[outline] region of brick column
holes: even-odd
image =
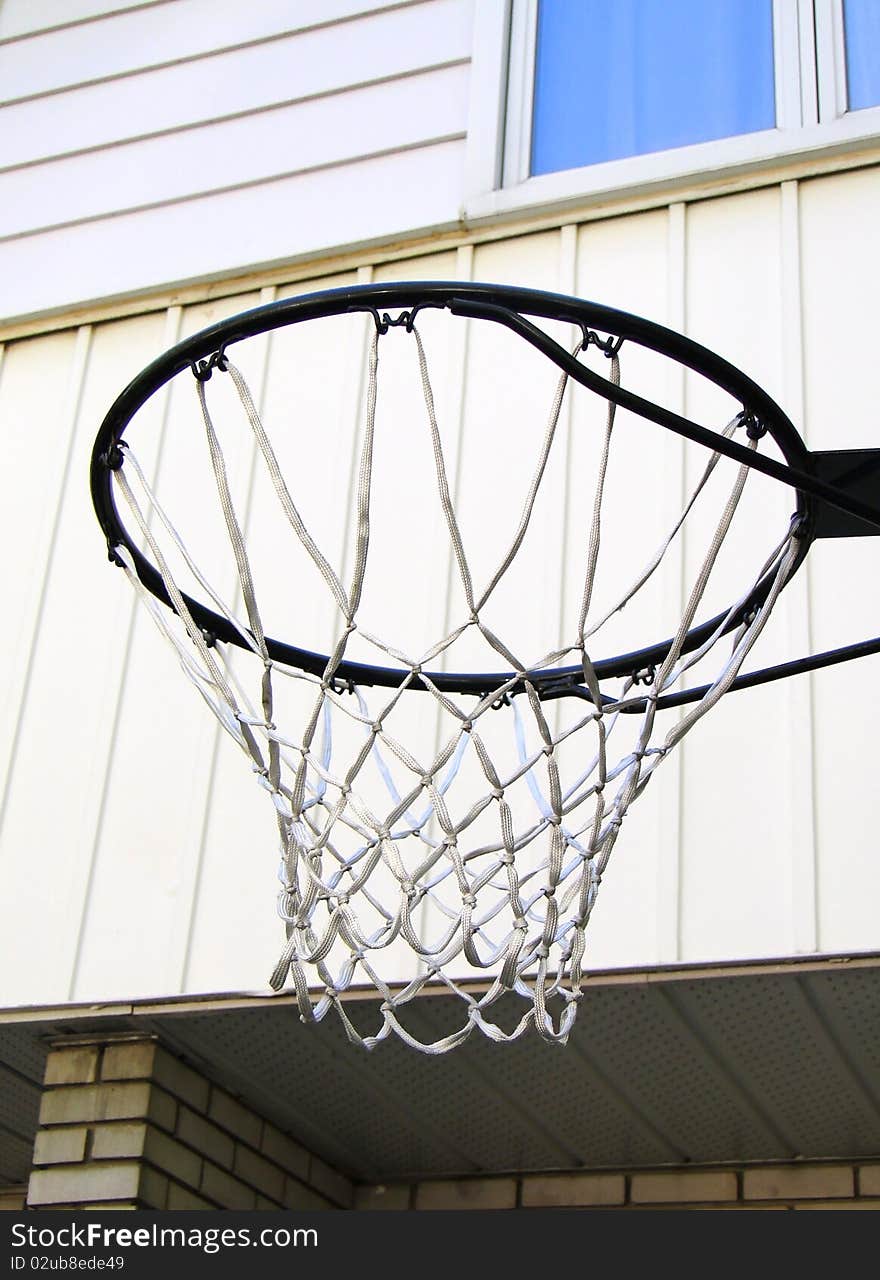
[[[331,1209],[352,1207],[353,1191],[350,1181],[199,1072],[184,1064],[153,1037],[136,1034],[89,1036],[55,1040],[48,1056],[27,1201],[28,1208],[123,1209]]]

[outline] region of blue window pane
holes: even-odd
[[[531,166],[534,175],[771,128],[775,125],[772,0],[539,0]]]
[[[844,11],[848,105],[850,110],[856,110],[880,104],[880,3],[876,0],[845,0]]]

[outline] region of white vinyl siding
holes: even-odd
[[[125,383],[164,348],[221,317],[290,292],[406,277],[493,280],[567,292],[649,316],[712,347],[765,385],[816,449],[877,445],[874,300],[880,292],[876,228],[880,173],[874,109],[847,115],[838,0],[815,0],[815,80],[785,72],[785,120],[818,118],[792,153],[780,138],[758,159],[737,138],[706,149],[671,180],[667,160],[644,156],[642,169],[552,175],[500,189],[507,57],[505,0],[145,0],[1,0],[0,14],[0,264],[6,344],[0,351],[0,595],[4,604],[0,680],[0,1005],[264,987],[282,935],[274,906],[277,837],[271,808],[233,747],[218,731],[106,556],[85,486],[91,445],[104,412]],[[880,800],[873,769],[873,698],[880,658],[728,698],[670,758],[629,816],[590,925],[588,966],[640,965],[877,948]],[[442,348],[434,387],[452,431],[447,461],[473,511],[502,446],[516,471],[547,408],[540,396],[516,403],[496,354],[475,325]],[[785,595],[755,659],[766,664],[878,633],[875,539],[820,542]],[[538,539],[522,552],[534,579],[534,606],[515,614],[529,644],[539,622],[573,594],[584,441],[567,411]],[[335,405],[332,448],[315,493],[351,479],[360,369],[341,368],[317,336],[310,357]],[[151,445],[165,492],[187,500],[188,468],[171,466],[178,410],[174,395],[156,400]],[[453,572],[442,551],[423,574],[408,562],[412,614],[439,626]],[[673,446],[639,499],[670,515],[691,478]],[[657,603],[680,602],[694,544],[651,583]],[[802,4],[781,5],[791,57],[814,38]],[[291,373],[271,357],[256,371],[270,405],[284,403]],[[670,406],[698,417],[700,393],[677,371],[665,389]],[[409,516],[417,516],[415,492],[393,468],[377,486]],[[506,400],[500,438],[488,435],[479,389]]]
[[[4,315],[15,317],[281,261],[293,261],[361,242],[392,239],[425,228],[457,225],[463,189],[474,0],[410,0],[405,3],[267,0],[249,6],[201,0],[165,0],[95,15],[91,5],[72,10],[68,24],[39,29],[66,11],[62,5],[35,7],[32,31],[22,30],[27,7],[8,13],[0,42],[0,267],[4,280]]]
[[[105,553],[85,488],[88,456],[99,421],[115,394],[141,366],[179,337],[233,312],[287,292],[282,285],[9,342],[0,365],[0,510],[5,614],[1,738],[7,772],[0,826],[0,1004],[265,987],[282,933],[274,907],[277,836],[271,807],[233,746],[218,731]],[[695,730],[633,808],[610,865],[588,933],[590,968],[876,948],[878,790],[873,775],[871,690],[880,672],[877,659],[731,696]],[[880,169],[872,168],[708,200],[481,241],[297,282],[295,291],[380,279],[457,277],[514,282],[591,297],[681,328],[757,377],[802,427],[812,448],[876,444],[871,300],[880,290],[871,219],[880,199]],[[877,632],[876,543],[857,539],[819,542],[783,599],[756,657],[760,665]],[[448,349],[437,369],[438,394],[455,425],[449,463],[461,476],[462,498],[476,492],[494,456],[473,396],[478,383],[501,385],[474,327],[466,343]],[[554,487],[532,555],[536,607],[518,614],[527,640],[550,587],[547,562],[575,565],[574,516],[581,497],[578,435],[567,427],[563,464],[548,478]],[[326,382],[338,404],[335,458],[353,458],[358,372],[333,370]],[[435,622],[449,568],[439,561],[413,589],[412,608]],[[516,467],[518,440],[533,446],[547,405],[514,406],[506,426]],[[179,411],[157,401],[153,445],[161,474]],[[674,453],[652,499],[673,509],[686,481]],[[256,352],[255,376],[281,404],[289,374]],[[672,560],[656,591],[675,600],[682,594],[681,572]],[[187,472],[166,467],[163,493],[186,498]],[[675,391],[683,412],[699,414],[697,394],[684,379]],[[388,491],[409,503],[409,488],[392,469]]]

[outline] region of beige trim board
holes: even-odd
[[[724,171],[689,182],[669,180],[645,189],[576,197],[547,209],[498,211],[468,218],[463,212],[458,225],[431,228],[403,239],[340,246],[331,254],[322,253],[265,265],[240,273],[167,284],[131,295],[92,300],[77,307],[0,320],[0,342],[39,335],[86,324],[97,324],[135,315],[256,291],[262,288],[311,280],[395,261],[403,262],[426,254],[525,236],[570,225],[610,219],[681,203],[686,204],[836,173],[880,165],[880,146],[868,139],[859,149],[803,158],[781,159],[771,167],[743,172]]]
[[[255,991],[143,998],[129,1002],[81,1003],[23,1006],[0,1009],[0,1025],[18,1023],[69,1024],[81,1021],[126,1018],[147,1018],[276,1006],[296,1007],[296,997],[289,991],[276,995]],[[634,987],[661,983],[797,973],[827,972],[841,969],[880,969],[880,952],[771,958],[758,960],[679,964],[643,969],[622,968],[595,972],[586,978],[586,988],[609,987]],[[344,1000],[370,1000],[378,998],[377,991],[367,987],[356,987],[343,994]],[[423,989],[418,998],[442,997],[449,994],[443,983]],[[462,988],[477,993],[489,984],[462,983]]]

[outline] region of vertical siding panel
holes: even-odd
[[[451,446],[449,455],[450,481],[454,498],[457,503],[461,487],[462,443],[466,387],[470,356],[469,339],[472,327],[471,322],[467,321],[450,329],[449,340],[450,345],[447,383],[450,394],[450,420]],[[474,281],[474,247],[468,244],[456,250],[454,278],[466,282]],[[453,574],[456,570],[451,550],[447,546],[444,598],[443,633],[448,633],[453,623],[450,601]],[[446,669],[446,656],[443,655],[441,666]]]
[[[83,942],[73,989],[74,998],[88,998],[111,985],[114,993],[150,994],[179,987],[181,903],[192,888],[192,870],[200,843],[211,756],[213,720],[182,675],[177,660],[144,610],[138,610],[128,659],[89,896],[83,927]],[[229,598],[234,581],[205,446],[193,380],[187,374],[171,387],[167,426],[156,466],[158,496],[211,581]],[[189,308],[182,318],[184,335],[257,301],[252,296]],[[244,431],[232,437],[222,431],[226,415],[215,410],[233,487],[246,469],[250,450]],[[126,436],[138,457],[154,437],[139,417]],[[106,971],[108,954],[114,958],[111,974]]]
[[[456,510],[478,600],[505,554],[516,531],[539,456],[559,378],[559,370],[500,325],[473,320],[468,334],[467,371],[462,407]],[[481,618],[527,667],[556,646],[560,612],[558,568],[564,543],[565,419],[561,417],[527,533],[513,562],[481,612]],[[475,248],[472,268],[475,279],[559,291],[561,269],[571,278],[571,253],[562,257],[560,235],[554,231]],[[481,717],[479,731],[503,783],[519,769],[512,709],[504,706]],[[510,664],[470,628],[451,652],[448,664],[460,670],[504,671]],[[455,811],[462,812],[489,788],[474,751],[466,753],[459,777],[463,795]],[[516,831],[531,826],[539,815],[525,778],[505,788]],[[493,803],[469,829],[466,848],[499,840],[498,810]],[[468,612],[458,570],[452,568],[449,618],[457,625],[467,620]],[[518,870],[534,868],[545,855],[546,837],[540,837],[517,857]],[[516,709],[521,713],[528,750],[534,750],[537,731],[528,703],[520,697]],[[484,955],[489,941],[498,945],[509,927],[509,912],[488,927],[487,939],[477,944]],[[547,794],[546,771],[539,766],[533,771],[538,788]],[[449,906],[460,911],[461,901],[457,889],[450,885]],[[568,344],[570,327],[555,325],[552,333]],[[538,889],[535,881],[524,896]],[[490,905],[487,893],[480,907]]]
[[[173,941],[178,950],[177,963],[179,990],[193,990],[190,980],[194,944],[198,946],[197,926],[203,895],[215,892],[220,879],[227,909],[207,916],[209,944],[206,957],[213,976],[214,990],[259,985],[250,963],[253,946],[245,948],[224,946],[228,934],[217,927],[233,901],[240,913],[242,898],[260,878],[247,874],[242,851],[259,845],[257,835],[266,825],[244,786],[250,771],[217,722],[212,725],[213,739],[197,858],[188,863],[189,885],[184,884],[177,903],[178,918]],[[243,535],[249,541],[258,452],[254,441],[245,440],[242,447],[248,473],[245,502],[239,513]],[[272,342],[271,336],[257,348],[256,378],[250,385],[258,411],[263,414]],[[231,855],[240,875],[232,882],[218,875],[218,854]],[[244,655],[228,645],[224,656],[230,670],[241,671]],[[246,615],[238,583],[232,595],[232,606],[239,618]],[[275,300],[276,288],[268,287],[260,290],[259,305],[265,305]],[[227,981],[221,968],[224,956],[234,965],[234,977]],[[236,937],[245,933],[238,923],[232,931]],[[226,765],[230,765],[235,777],[226,778]],[[194,714],[206,714],[206,709],[194,707]],[[256,940],[260,933],[255,930],[251,936]],[[237,363],[237,352],[230,357]],[[240,831],[243,820],[247,830]]]
[[[1,1003],[264,986],[284,932],[274,916],[277,834],[272,809],[235,747],[218,729],[120,575],[109,570],[85,491],[88,456],[99,420],[126,380],[177,336],[259,300],[239,297],[8,345],[0,366],[0,535],[7,550],[2,572],[9,617],[4,661],[2,750],[7,782],[0,837],[0,929],[7,957]],[[873,779],[871,681],[880,659],[731,696],[698,725],[631,811],[588,935],[588,963],[596,967],[876,946],[878,792]],[[880,171],[865,170],[702,203],[617,218],[361,270],[359,279],[486,278],[579,294],[660,320],[720,352],[768,388],[816,449],[876,445],[874,328],[870,307],[880,282],[869,253]],[[450,477],[476,563],[485,571],[516,522],[556,377],[543,358],[510,360],[520,342],[476,322],[428,313],[421,317]],[[307,522],[348,579],[370,320],[354,316],[344,353],[342,330],[302,332],[289,352],[283,335],[231,353],[265,399],[267,426],[308,509]],[[461,594],[437,497],[408,337],[395,329],[381,345],[375,557],[386,551],[398,571],[376,574],[364,604],[394,639],[439,634],[461,616]],[[600,412],[590,414],[575,395],[566,400],[545,497],[518,558],[519,581],[497,613],[500,632],[531,658],[578,606]],[[705,454],[656,427],[643,432],[621,414],[614,448],[604,543],[610,585],[628,583],[676,512]],[[877,632],[876,543],[857,539],[819,543],[781,603],[750,664],[758,666]],[[225,591],[236,590],[192,389],[185,378],[130,436],[197,550],[204,547]],[[316,646],[334,620],[325,593],[266,517],[267,484],[247,433],[229,438],[229,465],[248,512],[248,539],[275,633]],[[759,562],[792,508],[789,494],[755,476],[722,577],[728,585]],[[622,381],[714,427],[724,406],[700,382],[623,346]],[[619,619],[637,641],[659,638],[651,611],[681,614],[683,570],[694,571],[710,528],[710,514],[696,518],[684,547],[672,546],[643,616]],[[425,695],[412,695],[392,726],[402,741],[437,745],[449,728]],[[512,748],[509,721],[500,711],[486,725],[501,758]],[[385,958],[385,977],[407,977],[415,962],[402,946]],[[350,274],[297,285],[297,292],[352,282]]]
[[[406,653],[421,656],[458,621],[458,609],[451,610],[446,585],[450,579],[451,546],[439,496],[415,341],[398,328],[379,340],[379,390],[374,480],[374,534],[371,538],[369,580],[362,608],[377,634]],[[448,313],[426,310],[417,315],[416,326],[423,343],[449,483],[454,495],[460,462],[460,412],[469,323]],[[452,721],[430,694],[419,692],[404,696],[388,721],[388,730],[426,770],[452,731]],[[374,281],[449,279],[468,272],[472,255],[447,251],[375,268]],[[407,979],[417,973],[420,963],[404,943],[397,942],[389,949],[378,965],[385,978]],[[417,919],[424,938],[435,940],[444,926],[434,907],[426,901]],[[401,794],[414,783],[413,775],[382,751]],[[412,838],[398,846],[407,869],[421,859],[425,846]],[[386,903],[396,908],[400,893],[389,872],[376,877]],[[393,805],[386,789],[373,770],[373,792],[379,814],[388,812]],[[366,694],[370,709],[388,702],[390,690]],[[456,667],[455,649],[450,657],[429,664],[433,667]],[[369,660],[382,660],[375,650]]]
[[[684,813],[682,940],[684,959],[701,959],[778,954],[790,946],[793,782],[788,774],[789,693],[779,684],[731,695],[694,728],[683,763]],[[690,335],[741,367],[778,399],[782,397],[779,237],[779,193],[772,189],[693,206],[688,217],[688,310]],[[721,607],[737,597],[786,530],[793,502],[787,490],[752,474],[713,578],[718,584],[710,604]],[[688,522],[687,563],[692,576],[701,560],[736,468],[721,463],[709,503]],[[688,388],[688,412],[697,420],[721,426],[739,406],[693,377]],[[785,596],[766,630],[748,665],[761,666],[786,657]],[[705,451],[689,448],[689,485],[694,481]],[[735,249],[730,228],[736,227]]]
[[[813,675],[792,679],[783,686],[788,702],[786,716],[793,731],[784,736],[786,754],[782,768],[790,783],[792,931],[790,949],[797,953],[810,953],[818,948],[816,837],[815,822],[815,722],[812,691]],[[805,434],[800,214],[798,182],[785,182],[780,187],[780,265],[781,281],[782,389],[781,403],[797,429]],[[794,657],[813,652],[810,607],[812,569],[809,561],[786,590],[782,609],[790,655]]]
[[[445,336],[448,348],[444,380],[447,396],[445,454],[453,502],[457,505],[461,489],[462,437],[466,383],[469,364],[471,321],[465,319],[449,325]],[[434,533],[432,539],[436,554],[437,583],[441,585],[442,621],[437,636],[448,634],[454,625],[451,603],[452,578],[458,571],[438,502],[433,499],[434,519]],[[473,279],[474,250],[472,245],[459,247],[455,254],[453,270],[447,272],[431,271],[434,260],[430,260],[428,274],[440,278],[445,274],[454,279],[467,282]],[[423,938],[430,939],[441,934],[443,921],[437,906],[426,899],[419,912],[418,925]],[[433,718],[433,750],[435,757],[449,734],[449,720],[436,702],[428,714]],[[436,664],[439,670],[453,669],[445,652]],[[424,963],[417,961],[418,972],[424,971]]]
[[[667,471],[679,448],[669,433],[618,410],[612,440],[602,524],[602,538],[592,617],[598,620],[635,580],[673,521],[674,493],[669,489]],[[654,962],[662,945],[658,925],[661,906],[658,894],[676,834],[669,826],[666,791],[673,783],[665,765],[629,812],[607,868],[587,934],[587,957],[592,968]],[[577,294],[589,299],[662,322],[667,321],[670,289],[669,238],[666,212],[654,211],[585,225],[580,232]],[[606,407],[589,393],[578,394],[573,419],[571,466],[573,491],[566,563],[567,613],[576,620],[581,598],[599,445],[605,426]],[[675,606],[662,573],[657,573],[625,611],[611,618],[587,647],[595,659],[623,653],[669,634],[670,618]],[[626,342],[620,350],[621,384],[665,404],[669,394],[667,363]],[[609,741],[610,758],[617,761],[630,748],[635,718],[621,717]],[[608,361],[593,349],[587,362],[600,375],[608,376]],[[613,797],[619,783],[607,789]]]
[[[661,845],[658,862],[657,910],[657,961],[668,963],[680,960],[681,948],[680,930],[682,847],[682,761],[689,748],[686,739],[665,762],[658,784],[661,788],[657,803]],[[668,212],[668,281],[667,326],[679,333],[687,333],[687,205],[678,203],[670,206]],[[666,441],[662,487],[666,500],[665,520],[671,528],[686,503],[684,440],[676,438]],[[664,596],[676,602],[676,612],[680,615],[684,608],[684,540],[677,540],[664,557],[662,587]],[[668,371],[668,407],[683,416],[687,415],[686,391],[687,383],[684,367],[670,360]],[[663,716],[665,731],[669,731],[683,715],[683,710],[674,709]]]
[[[878,447],[875,301],[880,293],[880,261],[876,252],[877,210],[880,206],[880,167],[802,182],[801,210],[804,370],[808,438],[813,449]],[[880,827],[880,794],[876,779],[876,701],[874,693],[880,678],[880,658],[873,656],[814,676],[819,945],[821,951],[877,947],[877,904],[880,899],[880,861],[877,856],[877,832]],[[820,541],[811,551],[811,626],[817,651],[878,634],[877,540],[871,537]]]
[[[580,502],[581,496],[574,488],[571,463],[574,394],[567,394],[562,406],[559,425],[559,439],[555,447],[559,452],[559,464],[561,472],[561,501],[558,505],[559,519],[559,566],[564,565],[569,551],[567,543],[573,502]],[[567,627],[564,573],[544,572],[536,584],[542,593],[542,614],[548,617],[556,615],[556,633],[552,637],[554,644],[562,643],[566,636]],[[559,229],[558,292],[568,295],[576,295],[578,286],[578,265],[579,235],[577,226],[572,224]],[[579,335],[573,325],[568,334],[567,350],[572,350]],[[547,560],[553,564],[553,542],[546,549]],[[561,708],[556,704],[554,717],[558,727]]]
[[[8,871],[5,881],[9,936],[14,939],[18,998],[44,1000],[66,997],[82,910],[94,824],[94,808],[104,783],[122,636],[131,602],[126,585],[110,570],[86,495],[88,462],[97,425],[114,395],[145,361],[145,353],[156,347],[156,319],[147,317],[100,328],[92,337],[71,447],[67,486],[57,509],[57,529],[46,573],[46,591],[33,651],[32,666],[4,832]]]
[[[182,945],[179,977],[180,989],[190,991],[263,987],[270,968],[268,957],[260,964],[266,948],[262,940],[272,920],[272,894],[259,892],[272,884],[274,864],[262,855],[276,852],[277,830],[265,796],[253,780],[248,764],[217,723],[211,725],[213,739],[198,856],[194,863],[191,893],[181,895],[179,905]],[[245,507],[240,514],[250,557],[254,559],[251,536],[259,454],[252,440],[247,450],[249,474]],[[272,362],[273,340],[271,335],[258,353],[257,378],[249,384],[259,411],[264,416],[267,383]],[[249,669],[246,656],[227,645],[224,652],[229,667],[245,680]],[[233,604],[239,617],[245,615],[238,585],[233,592]],[[259,300],[261,305],[275,300],[276,289],[262,289]],[[193,715],[205,714],[205,709],[193,706]],[[238,349],[231,351],[232,360],[239,363]],[[266,874],[256,873],[260,866]]]
[[[79,926],[70,967],[68,997],[73,998],[77,986],[97,854],[108,796],[108,787],[123,708],[123,692],[130,658],[135,627],[140,619],[138,601],[130,597],[125,625],[119,625],[119,638],[113,670],[107,670],[104,702],[108,719],[108,728],[104,736],[104,752],[100,767],[95,770],[93,789],[88,803],[89,817],[83,836],[82,853],[83,868],[76,914]],[[167,425],[168,407],[167,390],[157,394],[149,415],[156,429],[139,454],[143,465],[154,472]],[[179,333],[181,309],[173,306],[165,314],[161,345],[164,350],[176,341]],[[149,517],[150,526],[155,522]]]
[[[3,447],[2,492],[0,499],[0,539],[9,552],[3,556],[3,597],[8,603],[7,644],[4,668],[3,730],[0,739],[0,776],[9,785],[37,629],[45,598],[47,573],[57,532],[61,499],[69,467],[76,417],[91,332],[83,327],[75,337],[72,333],[19,343],[6,350],[0,374],[0,439]],[[67,375],[54,381],[52,399],[40,400],[46,384],[45,367],[49,362],[61,367],[68,361]],[[11,553],[15,547],[27,548],[25,556]]]
[[[5,351],[0,380],[0,410],[4,465],[0,472],[0,524],[3,546],[3,598],[7,602],[10,639],[3,662],[2,801],[0,808],[0,863],[5,891],[0,897],[0,933],[10,947],[10,961],[4,968],[4,1001],[37,998],[47,980],[55,996],[63,994],[63,976],[53,984],[51,970],[45,962],[45,943],[34,946],[38,933],[62,924],[52,907],[52,884],[67,881],[63,854],[54,843],[28,840],[35,790],[45,788],[46,773],[53,771],[43,752],[51,750],[49,718],[35,730],[33,708],[41,703],[41,669],[35,649],[47,625],[58,624],[49,599],[51,572],[61,526],[64,491],[68,479],[91,335],[89,326],[74,333],[18,343]],[[59,374],[51,401],[40,402],[48,362],[56,362]]]
[[[365,341],[373,322],[354,316],[330,322],[313,322],[271,335],[262,399],[262,417],[294,499],[318,545],[345,582],[349,577],[350,521],[358,457],[355,445],[363,406]],[[215,778],[206,816],[203,862],[193,914],[183,983],[187,990],[265,986],[283,944],[283,928],[275,913],[279,839],[272,806],[236,749],[221,735],[216,754]],[[271,635],[316,649],[323,649],[336,622],[336,606],[281,515],[261,457],[255,457],[247,517],[247,542],[264,622]],[[284,735],[296,742],[315,694],[290,695],[290,682],[280,674],[275,679],[278,726]],[[303,282],[284,296],[353,284],[353,275]],[[236,653],[231,659],[253,689],[254,665]],[[246,944],[229,946],[229,935],[246,939]],[[361,271],[358,283],[368,283],[370,270]]]

